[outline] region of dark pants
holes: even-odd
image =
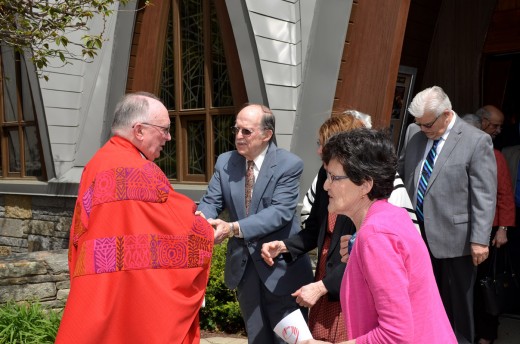
[[[457,339],[458,343],[472,344],[474,341],[475,330],[473,312],[474,285],[476,278],[477,268],[473,265],[471,255],[451,258],[438,259],[434,257],[428,246],[434,274],[440,294],[442,300],[448,317]],[[424,239],[424,224],[420,224],[422,233]]]
[[[237,288],[237,295],[241,311],[246,327],[247,335],[249,344],[283,344],[286,342],[274,333],[273,329],[278,322],[293,311],[300,308],[305,319],[307,322],[308,316],[308,309],[299,306],[291,295],[275,295],[268,290],[260,279],[253,263],[249,260],[243,277]]]
[[[484,297],[480,287],[479,281],[487,276],[490,270],[491,264],[491,259],[487,259],[478,266],[474,294],[474,312],[476,335],[477,339],[483,338],[489,340],[495,340],[498,335],[498,324],[499,326],[498,316],[494,316],[486,312],[485,308]],[[495,236],[497,228],[496,227],[492,229],[491,240]],[[497,254],[502,255],[503,250],[499,248]],[[490,250],[498,250],[494,247],[491,247],[491,241],[490,243]],[[503,260],[497,257],[497,262],[501,262]],[[501,267],[497,266],[498,271],[500,271]]]

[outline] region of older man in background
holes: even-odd
[[[489,237],[493,220],[497,192],[496,167],[491,137],[461,120],[453,110],[449,98],[440,87],[434,86],[418,93],[411,102],[409,109],[416,122],[408,127],[403,152],[399,160],[399,172],[416,209],[423,236],[428,246],[437,283],[445,308],[459,343],[472,344],[474,340],[473,293],[477,265],[483,262],[488,256]]]

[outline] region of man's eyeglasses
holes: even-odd
[[[350,179],[349,178],[348,176],[338,176],[331,174],[333,173],[327,172],[327,178],[331,184],[335,181],[346,179]]]
[[[159,129],[164,136],[168,136],[170,133],[170,126],[166,127],[161,126],[145,122],[140,123],[143,125],[147,125],[155,127]]]
[[[233,134],[236,135],[241,131],[243,136],[246,137],[247,137],[253,134],[254,132],[254,130],[232,126],[231,129]]]
[[[442,115],[437,117],[436,116],[435,120],[429,123],[423,124],[415,122],[415,124],[419,126],[419,127],[423,127],[428,129],[432,127],[435,123]]]

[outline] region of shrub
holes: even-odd
[[[0,307],[0,343],[54,343],[61,319],[62,312],[58,312],[53,310],[47,310],[42,307],[38,301],[29,301],[17,304],[11,301]]]
[[[224,283],[224,270],[226,255],[227,241],[219,245],[215,245],[213,252],[212,263],[209,280],[206,292],[205,301],[205,307],[200,310],[200,325],[202,329],[210,331],[223,331],[229,333],[245,333],[244,324],[241,315],[240,310],[236,296],[236,292],[227,288]]]

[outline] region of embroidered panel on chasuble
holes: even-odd
[[[125,235],[87,240],[80,245],[74,276],[144,269],[168,269],[201,267],[209,264],[211,259],[213,239],[206,230],[207,225],[201,217],[195,217],[189,232],[184,235],[147,234],[131,235]],[[89,216],[94,206],[116,201],[132,200],[156,203],[163,203],[167,201],[171,185],[162,171],[154,164],[150,162],[139,168],[116,168],[98,173],[95,179],[76,206],[74,225],[74,244],[77,248],[79,237],[88,230]]]

